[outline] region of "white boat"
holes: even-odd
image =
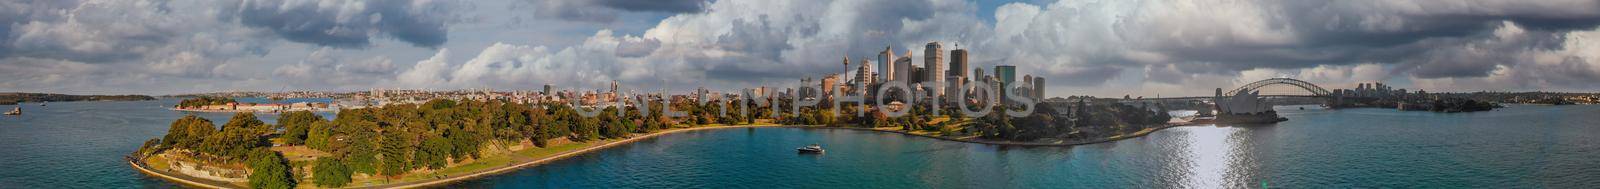
[[[812,144],[810,145],[805,147],[797,148],[798,153],[823,153],[825,150],[820,147],[820,145],[816,144]]]
[[[20,105],[19,105],[12,110],[4,113],[4,115],[19,115],[21,114]]]

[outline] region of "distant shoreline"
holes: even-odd
[[[157,100],[157,98],[144,95],[75,95],[61,94],[39,93],[0,93],[0,105],[15,105],[26,102],[61,102],[84,101],[134,101]]]
[[[1087,141],[1056,143],[1034,142],[999,141],[983,140],[977,140],[938,136],[925,135],[896,130],[883,130],[872,128],[842,127],[804,127],[807,128],[819,128],[842,129],[884,132],[923,137],[949,141],[981,144],[1011,146],[1039,146],[1062,147],[1103,143],[1135,138],[1141,137],[1157,131],[1178,127],[1189,126],[1201,126],[1198,124],[1166,124],[1160,126],[1144,129],[1133,133],[1100,139]]]
[[[314,109],[316,110],[299,109],[280,111],[268,111],[246,110],[216,110],[192,109],[168,108],[168,110],[174,111],[191,112],[214,113],[239,113],[243,112],[254,113],[259,113],[274,114],[291,112],[296,111],[326,112],[335,112],[339,110],[330,108],[326,109]]]

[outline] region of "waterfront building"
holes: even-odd
[[[1216,88],[1214,96],[1212,100],[1215,104],[1214,109],[1217,116],[1216,121],[1222,123],[1274,123],[1283,121],[1288,119],[1279,117],[1273,109],[1271,105],[1260,98],[1259,91],[1253,91],[1249,90],[1241,91],[1231,96],[1224,96],[1221,88]]]

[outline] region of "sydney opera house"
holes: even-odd
[[[1215,122],[1220,123],[1274,123],[1288,120],[1285,118],[1279,117],[1270,104],[1266,103],[1260,98],[1259,91],[1246,90],[1240,91],[1230,96],[1225,96],[1220,88],[1217,88],[1213,100],[1215,107]]]

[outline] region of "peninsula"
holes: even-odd
[[[154,100],[157,98],[144,95],[74,95],[62,94],[40,93],[30,93],[10,92],[8,93],[0,93],[0,105],[15,105],[21,102],[55,102],[78,101],[131,101]]]
[[[1014,118],[995,112],[987,116],[968,118],[958,113],[933,116],[930,106],[912,106],[912,115],[891,118],[886,116],[885,107],[840,107],[841,112],[834,114],[828,106],[800,108],[798,113],[771,110],[793,106],[778,98],[773,98],[770,104],[747,101],[722,101],[734,97],[727,96],[703,104],[686,101],[645,100],[651,104],[628,104],[601,108],[596,117],[582,117],[576,108],[564,103],[523,104],[502,100],[460,100],[436,99],[418,104],[391,104],[386,106],[342,110],[331,120],[306,111],[288,112],[280,116],[277,124],[266,124],[249,112],[239,112],[216,130],[211,120],[190,116],[174,121],[166,136],[150,140],[129,156],[129,163],[141,172],[181,183],[205,187],[240,188],[325,187],[419,187],[494,174],[667,133],[701,129],[778,126],[869,130],[930,137],[955,141],[1003,145],[1045,145],[1060,146],[1095,143],[1130,138],[1171,126],[1170,116],[1140,107],[1087,97],[1074,97],[1079,103],[1050,105],[1041,102],[1030,116]],[[684,117],[667,117],[660,102],[671,102],[672,109],[686,113]],[[227,101],[223,99],[193,99],[184,101],[191,105]],[[956,108],[941,108],[941,112],[958,112]],[[855,116],[861,108],[870,116]],[[1056,111],[1057,107],[1074,110],[1070,112]]]

